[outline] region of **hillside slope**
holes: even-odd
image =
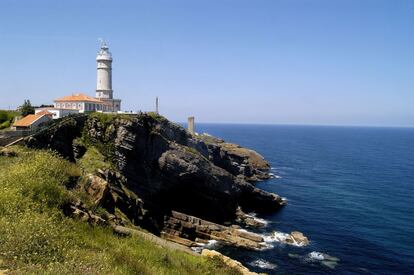
[[[0,273],[5,270],[7,274],[239,274],[234,270],[230,269],[218,260],[209,260],[202,257],[196,257],[180,251],[166,249],[138,237],[122,237],[114,235],[111,228],[104,226],[91,226],[80,220],[75,220],[64,216],[62,210],[67,204],[72,204],[81,199],[89,201],[77,188],[71,188],[82,176],[81,166],[70,162],[51,152],[34,150],[20,147],[14,147],[0,152]],[[90,207],[97,213],[103,213],[102,209]]]

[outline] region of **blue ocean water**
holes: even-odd
[[[205,132],[253,149],[262,154],[271,164],[273,173],[280,177],[256,184],[262,189],[276,193],[288,199],[288,205],[278,212],[270,215],[260,217],[270,221],[264,233],[275,231],[289,232],[298,230],[310,239],[310,246],[298,247],[276,243],[272,249],[261,251],[252,251],[224,248],[222,252],[242,262],[252,270],[272,274],[414,274],[414,129],[402,128],[327,127],[317,126],[228,125],[224,124],[197,124],[198,133]],[[337,265],[325,265],[322,261],[308,255],[313,251],[327,254],[338,259]],[[260,268],[256,261],[260,260],[268,265]],[[273,269],[269,268],[269,263],[274,264]]]

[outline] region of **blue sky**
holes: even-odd
[[[96,65],[95,56],[98,49],[98,37],[106,39],[114,56],[113,71],[113,86],[116,97],[123,99],[123,110],[152,110],[157,95],[160,99],[160,112],[174,121],[183,121],[192,114],[199,122],[216,122],[298,124],[414,126],[414,1],[383,0],[256,0],[191,0],[111,1],[27,1],[1,0],[0,5],[0,108],[16,107],[25,99],[30,99],[34,104],[51,103],[54,98],[81,91],[93,96],[96,82]]]

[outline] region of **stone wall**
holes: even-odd
[[[10,130],[11,131],[0,131],[0,146],[5,146],[23,137],[25,137],[30,135],[34,132],[31,130],[18,130],[14,131]]]

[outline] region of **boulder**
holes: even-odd
[[[243,224],[249,227],[258,228],[262,228],[266,226],[266,223],[263,221],[255,218],[254,216],[250,215],[247,214],[242,211],[240,207],[239,207],[236,212],[237,219],[236,220],[238,223]]]
[[[107,181],[96,175],[95,175],[90,174],[86,176],[88,181],[85,185],[85,190],[86,192],[92,200],[95,205],[102,204],[109,192],[109,185]]]
[[[0,156],[10,157],[14,157],[18,156],[18,153],[15,151],[11,149],[7,148],[0,148]]]
[[[295,243],[302,246],[305,246],[309,244],[309,241],[307,237],[303,235],[304,234],[298,231],[294,231],[290,233],[290,236],[291,238],[294,242]]]
[[[101,217],[97,215],[95,215],[92,211],[88,210],[82,203],[74,204],[70,203],[64,207],[64,212],[66,215],[76,219],[78,219],[82,221],[87,222],[92,225],[108,225],[107,221]]]
[[[203,249],[201,255],[208,258],[213,258],[218,259],[223,262],[228,266],[236,270],[242,274],[245,275],[257,275],[257,273],[251,271],[239,262],[228,257],[215,250]]]

